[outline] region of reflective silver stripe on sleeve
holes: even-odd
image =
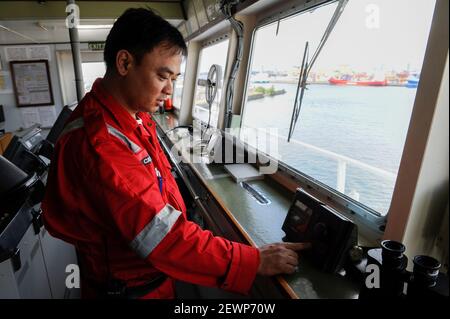
[[[67,133],[80,128],[84,126],[84,121],[82,117],[81,117],[72,121],[66,125],[60,135],[60,137]]]
[[[167,204],[161,211],[157,213],[150,223],[146,225],[143,229],[130,244],[131,248],[142,258],[146,258],[163,239],[169,232],[181,214],[181,212],[172,207],[170,204]]]
[[[132,141],[126,136],[121,132],[115,128],[109,125],[107,125],[108,131],[110,134],[116,137],[125,143],[129,148],[131,150],[135,153],[137,153],[141,150],[139,146]]]

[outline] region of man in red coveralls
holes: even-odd
[[[186,51],[185,41],[177,29],[148,9],[129,9],[116,21],[107,38],[104,53],[107,70],[104,78],[96,80],[91,91],[87,93],[69,119],[57,143],[48,179],[46,196],[43,202],[44,223],[51,234],[73,244],[79,255],[83,297],[174,298],[173,279],[209,286],[219,287],[233,292],[248,293],[257,274],[266,275],[293,273],[298,262],[297,251],[307,246],[299,243],[278,243],[257,248],[216,237],[186,219],[186,208],[170,169],[170,165],[158,142],[154,122],[147,112],[155,112],[166,97],[172,93],[172,83],[179,74],[182,58]]]

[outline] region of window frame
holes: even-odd
[[[332,207],[336,208],[348,218],[354,221],[363,231],[363,237],[371,241],[381,238],[383,236],[390,213],[393,197],[391,200],[387,214],[383,216],[378,212],[362,203],[355,200],[295,168],[279,160],[278,165],[279,171],[283,172],[292,178],[305,188],[319,193],[319,198]],[[239,128],[241,129],[246,115],[245,112],[251,68],[253,63],[256,33],[259,29],[278,21],[291,17],[291,16],[314,10],[325,5],[330,5],[339,0],[319,0],[296,6],[290,7],[290,9],[264,17],[258,21],[252,32],[248,66],[246,72],[244,92],[243,94],[241,116]],[[258,153],[262,153],[272,161],[277,159],[270,155],[258,150]],[[241,139],[242,134],[240,130],[238,138],[243,143],[248,150],[249,145]],[[401,155],[404,156],[404,148]],[[394,192],[396,186],[394,182]],[[398,178],[398,171],[396,178]]]
[[[201,56],[204,49],[225,41],[228,40],[228,44],[227,51],[228,52],[230,44],[230,36],[226,33],[222,33],[219,35],[213,36],[202,42],[199,52],[199,58],[197,66],[196,74],[195,79],[195,84],[193,92],[193,97],[192,104],[191,115],[194,120],[197,120],[206,125],[208,123],[195,116],[194,117],[195,99],[196,95],[198,86],[198,77],[199,75],[202,56]],[[225,83],[225,79],[226,71],[228,64],[228,53],[225,60],[225,65],[223,71],[222,69],[223,75],[223,80],[221,94],[219,97],[218,106],[218,111],[217,128],[220,127],[220,122],[219,124],[221,110],[222,98],[223,93],[226,88]]]

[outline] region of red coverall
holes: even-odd
[[[176,183],[170,171],[171,167],[157,140],[155,123],[147,113],[137,113],[142,121],[141,125],[102,88],[101,79],[97,79],[92,89],[78,105],[65,127],[55,147],[55,152],[48,178],[46,195],[42,204],[44,223],[50,234],[73,244],[81,256],[82,286],[82,296],[87,297],[92,296],[87,288],[91,280],[102,283],[112,277],[126,282],[128,287],[139,285],[163,273],[169,276],[157,289],[147,294],[144,298],[174,298],[173,279],[209,286],[220,287],[233,292],[247,293],[253,283],[259,263],[259,252],[256,248],[213,236],[211,232],[202,230],[198,225],[186,219],[186,208]]]

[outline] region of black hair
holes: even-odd
[[[167,21],[148,8],[130,8],[125,11],[116,21],[107,37],[104,50],[104,59],[108,69],[115,69],[115,64],[117,52],[124,49],[131,53],[136,60],[137,64],[139,64],[144,54],[150,52],[157,46],[161,44],[166,45],[168,49],[174,49],[186,56],[187,49],[183,37],[179,31]]]

